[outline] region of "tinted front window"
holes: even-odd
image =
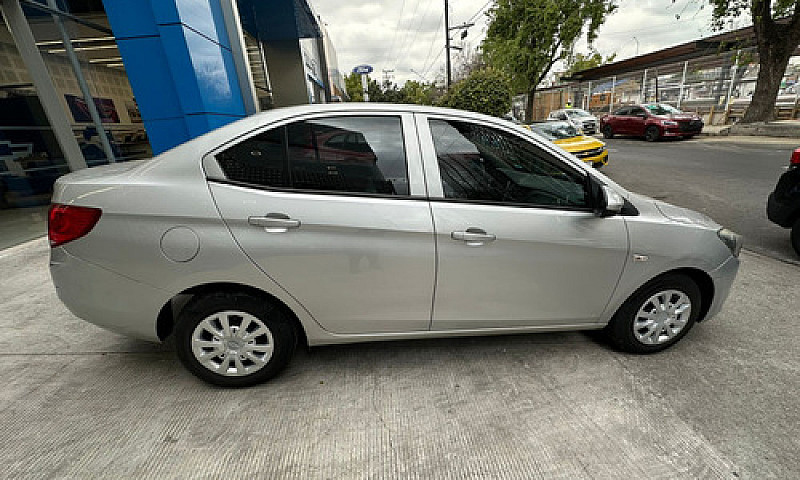
[[[435,147],[445,198],[550,206],[583,207],[587,205],[583,176],[563,165],[557,160],[523,139],[499,130],[465,122],[436,120],[431,120],[430,125]]]
[[[228,179],[263,186],[301,189],[394,195],[408,195],[409,191],[405,152],[400,117],[334,117],[297,122],[270,130],[245,140],[217,155],[220,166]]]
[[[646,106],[647,110],[649,110],[652,114],[657,115],[662,115],[679,114],[683,112],[669,105],[665,104],[651,104]]]
[[[630,112],[630,108],[628,107],[623,107],[614,112],[614,115],[622,116],[626,115]]]

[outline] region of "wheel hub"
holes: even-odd
[[[192,351],[197,361],[207,369],[224,376],[242,376],[252,374],[267,365],[274,351],[274,341],[272,333],[261,319],[247,312],[235,311],[223,311],[211,315],[199,322],[192,335]]]

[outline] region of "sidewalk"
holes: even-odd
[[[764,122],[749,124],[721,125],[708,125],[704,126],[701,135],[706,136],[760,136],[764,137],[797,138],[800,143],[800,120],[780,120],[782,121]]]
[[[800,422],[794,392],[800,391],[800,360],[791,327],[796,321],[799,267],[743,252],[741,271],[726,306],[717,318],[698,326],[675,347],[656,356],[624,355],[580,332],[380,343],[327,347],[298,352],[286,372],[268,383],[251,389],[225,390],[203,384],[182,369],[170,347],[129,340],[74,318],[59,302],[49,278],[47,239],[40,239],[0,252],[0,270],[4,275],[0,298],[0,431],[6,432],[6,447],[0,450],[0,462],[7,478],[440,478],[569,479],[660,478],[799,478],[797,426]]]

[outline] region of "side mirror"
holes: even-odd
[[[613,216],[620,213],[624,207],[625,201],[623,197],[607,185],[602,185],[595,179],[590,177],[590,194],[591,192],[594,207],[593,211],[595,216],[600,217],[604,217]]]

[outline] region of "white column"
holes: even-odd
[[[18,0],[0,0],[0,9],[22,59],[30,75],[37,92],[40,101],[67,163],[72,171],[88,168],[61,102],[61,97],[54,84],[38,49],[29,25]]]
[[[246,114],[251,115],[259,111],[259,106],[251,70],[239,14],[238,9],[237,0],[220,0],[220,4],[230,46],[239,85],[241,92]],[[266,62],[262,63],[266,69]]]
[[[681,81],[679,93],[679,97],[677,103],[677,108],[680,109],[681,104],[684,92],[686,78],[688,66],[688,61],[684,61],[684,67]]]
[[[609,113],[612,113],[614,100],[615,88],[616,80],[616,76],[615,74],[612,78],[611,88],[611,92],[609,100]]]

